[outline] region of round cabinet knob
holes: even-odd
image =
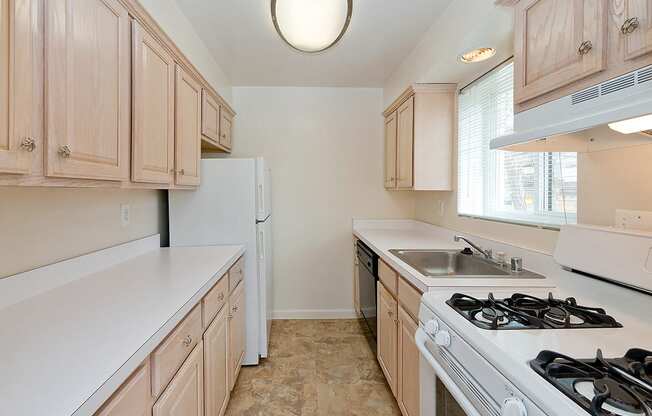
[[[444,330],[437,332],[435,336],[435,342],[438,346],[443,347],[449,347],[451,344],[451,337],[449,332]]]
[[[509,398],[505,399],[501,408],[501,416],[527,416],[527,410],[521,399],[514,397]]]
[[[439,322],[434,319],[433,319],[426,322],[425,327],[425,332],[430,335],[433,336],[438,332],[439,328]]]

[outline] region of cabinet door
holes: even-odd
[[[242,281],[231,295],[229,303],[230,310],[229,321],[229,347],[230,389],[233,389],[243,362],[245,350],[245,307],[244,284]]]
[[[133,127],[132,150],[132,181],[137,182],[170,184],[174,167],[174,98],[175,64],[173,58],[161,45],[158,41],[134,21],[132,22],[133,64]]]
[[[606,7],[607,2],[603,0],[522,0],[515,7],[515,102],[520,103],[544,94],[605,69],[606,61],[607,12]]]
[[[47,143],[46,176],[77,178],[113,180],[129,180],[130,129],[130,79],[131,73],[129,19],[127,11],[118,0],[49,0],[44,2],[46,10],[46,115]]]
[[[397,173],[396,169],[397,161],[397,113],[395,112],[385,118],[385,175],[384,186],[388,189],[392,189],[396,187],[396,177]]]
[[[413,161],[414,139],[414,97],[410,97],[405,103],[401,105],[397,111],[397,183],[397,188],[402,189],[409,189],[413,187]]]
[[[220,139],[219,144],[231,150],[232,144],[233,117],[226,109],[222,109],[221,113],[220,130]]]
[[[170,383],[165,391],[153,407],[153,416],[203,416],[204,409],[203,398],[204,400],[203,345],[201,341],[189,356]]]
[[[624,38],[624,54],[625,60],[633,59],[652,52],[652,0],[625,0],[623,6],[623,16],[624,20],[620,30]]]
[[[227,321],[228,308],[223,307],[204,334],[204,359],[205,401],[205,416],[222,416],[225,412],[228,401],[230,388],[229,383],[228,348],[228,319]]]
[[[393,297],[384,287],[381,283],[378,283],[377,289],[378,293],[378,305],[377,338],[378,346],[377,357],[382,370],[392,391],[395,396],[397,395],[397,375],[398,377],[397,358],[398,341],[397,339],[398,331],[397,304]]]
[[[138,368],[120,388],[103,406],[94,416],[122,416],[126,415],[141,416],[151,416],[152,402],[150,382],[150,365],[148,359]]]
[[[413,321],[410,315],[399,305],[398,353],[398,395],[397,400],[404,416],[419,416],[420,412],[420,398],[419,351],[414,340],[416,331],[418,327],[417,323]]]
[[[175,153],[176,159],[176,184],[181,185],[200,185],[201,133],[201,87],[199,83],[179,66],[177,66],[176,91],[176,149]]]
[[[210,141],[217,144],[219,143],[220,113],[220,107],[216,100],[204,89],[202,92],[202,135]]]
[[[37,73],[38,55],[42,45],[38,44],[38,33],[32,22],[37,21],[39,1],[33,0],[0,0],[0,71],[3,75],[0,79],[0,173],[29,174],[37,146],[42,144],[42,140],[36,136],[35,119],[35,112],[40,111],[38,100],[39,94],[37,90],[41,85],[42,76]]]

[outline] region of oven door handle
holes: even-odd
[[[426,342],[429,338],[427,334],[419,327],[416,332],[415,337],[416,344],[422,356],[434,370],[437,377],[446,387],[450,393],[468,416],[482,416],[464,394],[454,381],[434,358],[426,346]]]

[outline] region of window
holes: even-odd
[[[513,126],[513,63],[509,61],[460,91],[458,103],[459,140],[458,145],[458,214],[521,223],[550,226],[577,222],[577,153],[519,153],[488,149],[492,138],[511,133]]]

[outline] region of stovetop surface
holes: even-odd
[[[562,299],[557,298],[550,292],[547,297],[538,297],[528,294],[516,293],[504,298],[498,298],[491,293],[485,298],[480,299],[463,293],[454,293],[446,303],[473,324],[478,327],[487,330],[559,329],[616,328],[623,326],[601,308],[580,305],[574,297]]]
[[[605,358],[599,348],[594,359],[577,359],[552,351],[543,351],[529,364],[537,373],[593,416],[626,416],[639,415],[652,416],[652,351],[634,348],[629,350],[622,358]]]

